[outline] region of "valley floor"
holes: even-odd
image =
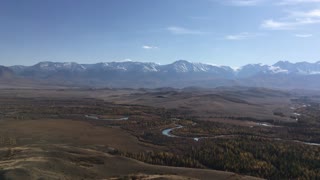
[[[229,89],[198,90],[200,89],[186,90],[158,89],[154,90],[113,89],[33,89],[0,89],[0,179],[36,179],[40,178],[47,179],[155,179],[254,179],[254,177],[272,179],[315,179],[320,177],[320,137],[320,102],[316,95],[308,94],[308,96],[279,91],[256,88],[233,88]]]

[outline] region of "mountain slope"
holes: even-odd
[[[9,68],[2,66],[0,66],[0,79],[5,78],[5,79],[10,78],[12,78],[14,76],[14,72]]]

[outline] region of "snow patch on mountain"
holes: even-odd
[[[233,67],[202,63],[198,62],[191,62],[184,60],[179,60],[171,64],[163,65],[150,62],[136,62],[132,61],[114,62],[106,62],[94,64],[80,64],[73,62],[51,62],[47,61],[41,62],[33,66],[12,66],[9,68],[18,74],[32,74],[68,72],[77,73],[85,72],[90,74],[91,72],[100,73],[110,72],[133,73],[180,73],[184,74],[189,73],[198,74],[216,77],[220,77],[224,78],[229,77],[234,77],[245,78],[260,75],[291,74],[300,75],[316,75],[320,74],[320,61],[315,63],[302,62],[296,63],[292,63],[288,61],[279,61],[273,65],[259,64],[250,64],[240,67]]]
[[[285,69],[279,68],[281,67],[273,66],[269,66],[270,73],[271,72],[275,74],[278,73],[288,73],[289,71]]]

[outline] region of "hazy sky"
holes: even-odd
[[[260,63],[271,64],[279,60],[300,61],[308,61],[312,62],[320,60],[320,0],[0,0],[0,64],[5,65],[21,64],[30,65],[40,61],[52,61],[61,62],[70,61],[82,63],[90,63],[128,60],[166,64],[176,60],[183,59],[194,62],[200,62],[223,65],[238,66],[250,63]]]

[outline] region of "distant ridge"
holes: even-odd
[[[254,86],[282,88],[297,88],[320,89],[320,62],[311,63],[305,62],[292,63],[288,61],[279,61],[273,65],[253,64],[249,64],[236,69],[226,66],[221,66],[202,63],[195,63],[184,60],[179,60],[170,64],[162,65],[150,62],[135,62],[131,61],[119,62],[110,62],[91,64],[81,64],[73,62],[40,62],[32,66],[23,66],[19,65],[2,68],[6,68],[16,76],[36,80],[45,80],[54,84],[59,84],[83,86],[102,87],[108,86],[115,87],[161,87],[165,86],[176,87],[198,86],[203,87],[211,87],[235,85]]]
[[[191,62],[184,60],[179,60],[170,64],[162,65],[156,63],[150,62],[137,62],[133,61],[113,62],[104,62],[93,64],[81,64],[74,62],[54,62],[46,61],[40,62],[32,66],[24,66],[20,65],[10,66],[9,68],[16,72],[20,73],[27,70],[32,71],[32,70],[45,71],[79,71],[79,72],[88,70],[119,71],[125,72],[126,71],[154,72],[173,72],[177,73],[200,72],[216,72],[222,70],[239,74],[245,74],[244,71],[249,71],[249,74],[264,73],[280,73],[313,74],[320,74],[320,61],[313,63],[306,62],[302,62],[292,63],[288,61],[279,61],[273,65],[257,64],[249,64],[236,69],[228,66],[222,66],[203,63],[197,62]]]

